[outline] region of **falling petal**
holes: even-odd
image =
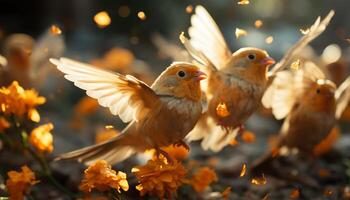
[[[250,3],[249,0],[239,0],[238,5],[248,5]]]
[[[242,167],[242,169],[240,173],[240,177],[242,177],[246,175],[246,164],[244,163]]]
[[[52,25],[50,28],[50,33],[53,35],[60,35],[62,33],[61,29],[57,26],[56,25]]]
[[[219,103],[216,109],[216,112],[218,116],[222,117],[226,117],[230,115],[230,112],[229,112],[225,103]]]
[[[274,39],[273,36],[268,36],[265,40],[266,43],[269,44],[273,43]]]
[[[267,181],[263,173],[262,176],[263,177],[257,177],[252,179],[251,182],[252,184],[257,185],[264,185],[268,182]]]
[[[236,27],[235,34],[236,38],[238,39],[240,37],[245,36],[249,33],[243,29],[237,28]]]
[[[104,28],[111,24],[111,19],[109,15],[106,11],[102,11],[98,13],[94,16],[94,20],[97,25],[101,28]]]
[[[221,194],[224,200],[230,199],[229,198],[230,193],[231,195],[232,189],[231,187],[227,187]]]
[[[256,138],[254,134],[255,133],[253,133],[249,131],[245,131],[242,135],[242,140],[247,143],[251,143],[255,142]]]
[[[143,11],[139,11],[141,12],[137,12],[139,13],[137,14],[139,19],[144,20],[146,20],[146,16],[144,12]]]
[[[188,13],[189,14],[193,12],[193,6],[192,5],[188,5],[186,8],[186,13]]]
[[[261,20],[256,20],[254,24],[256,28],[261,28],[263,25],[263,21]]]

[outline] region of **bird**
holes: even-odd
[[[184,146],[189,150],[188,146],[183,140],[186,135],[192,130],[199,118],[202,112],[200,81],[206,78],[206,74],[199,69],[199,67],[193,64],[184,62],[175,62],[172,64],[161,73],[150,87],[143,82],[130,75],[123,75],[105,70],[100,69],[88,64],[81,63],[67,58],[49,59],[58,69],[64,73],[67,80],[74,82],[74,85],[82,89],[86,90],[87,95],[98,100],[99,104],[104,107],[108,107],[113,115],[118,115],[125,122],[130,122],[122,132],[123,133],[103,143],[87,147],[58,156],[55,160],[75,159],[86,164],[90,164],[100,159],[105,160],[111,164],[121,162],[137,152],[142,152],[148,149],[155,149],[158,155],[163,155],[171,164],[172,160],[161,148],[172,144]]]
[[[326,138],[344,111],[350,100],[350,76],[337,88],[335,83],[327,79],[325,74],[317,65],[310,61],[306,61],[295,71],[282,71],[277,73],[272,83],[273,87],[264,94],[262,101],[263,105],[267,108],[271,108],[276,119],[284,119],[278,138],[272,148],[252,165],[254,169],[258,169],[267,164],[277,155],[281,153],[286,154],[294,149],[305,155],[311,155],[316,145]]]
[[[5,39],[2,51],[3,53],[3,57],[6,58],[7,62],[2,63],[0,67],[0,85],[8,85],[12,83],[12,81],[18,81],[21,86],[28,89],[34,87],[41,90],[43,86],[51,85],[49,84],[42,84],[49,79],[52,83],[52,74],[48,65],[50,64],[48,60],[51,57],[61,56],[63,54],[65,47],[64,39],[63,35],[52,34],[50,27],[36,40],[27,34],[19,33],[15,33],[10,35]]]
[[[243,123],[260,107],[262,96],[276,73],[285,69],[294,57],[297,52],[323,32],[334,14],[333,10],[321,23],[320,16],[310,28],[308,33],[303,36],[284,56],[270,71],[269,68],[276,62],[265,50],[251,47],[245,47],[231,53],[225,40],[217,25],[206,9],[201,6],[196,6],[195,13],[191,18],[191,26],[188,30],[190,38],[186,38],[182,33],[179,38],[187,50],[195,60],[205,67],[208,77],[206,90],[208,105],[208,111],[202,115],[200,121],[196,127],[187,137],[189,141],[202,139],[202,144],[203,149],[217,152],[223,149],[227,145],[240,133],[244,130]]]

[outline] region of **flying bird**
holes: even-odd
[[[344,111],[350,100],[350,76],[337,88],[336,84],[327,79],[325,75],[320,68],[311,62],[304,62],[297,71],[282,71],[277,73],[272,83],[271,87],[264,95],[262,100],[263,104],[266,108],[271,108],[276,119],[285,119],[282,126],[276,143],[271,150],[254,164],[255,168],[262,166],[279,154],[280,149],[288,150],[284,153],[296,148],[301,153],[311,154],[316,145],[326,138]]]
[[[193,128],[197,122],[202,112],[200,81],[206,78],[206,75],[195,65],[183,62],[176,62],[172,64],[164,71],[159,76],[150,87],[141,81],[130,75],[123,75],[96,68],[96,67],[65,58],[49,60],[56,65],[59,70],[66,74],[65,78],[72,82],[79,88],[86,90],[87,95],[98,100],[99,104],[104,107],[108,107],[113,115],[118,115],[125,122],[130,122],[121,134],[103,143],[91,146],[61,155],[56,159],[78,159],[78,161],[88,164],[100,159],[105,160],[111,164],[117,163],[124,160],[137,152],[142,152],[148,149],[154,148],[158,153],[164,155],[170,163],[173,160],[160,148],[173,144],[187,146],[183,139]]]
[[[268,54],[265,50],[250,47],[242,48],[232,53],[229,49],[218,27],[213,19],[203,6],[196,6],[195,13],[191,18],[191,27],[187,30],[191,39],[187,39],[183,34],[179,37],[185,47],[195,60],[204,66],[208,75],[207,93],[208,111],[201,117],[200,121],[196,127],[187,137],[189,141],[202,139],[202,147],[207,150],[219,151],[227,145],[235,138],[237,134],[243,130],[243,125],[248,118],[258,109],[261,104],[261,99],[276,73],[287,68],[297,53],[311,41],[323,32],[334,14],[332,10],[328,15],[321,23],[320,16],[310,28],[308,33],[303,36],[285,55],[269,72],[268,67],[276,63]]]

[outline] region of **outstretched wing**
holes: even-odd
[[[59,60],[55,59],[50,59],[51,62],[56,65],[59,70],[66,74],[65,78],[73,82],[79,88],[86,90],[87,95],[98,100],[99,104],[104,107],[108,107],[113,115],[119,115],[124,122],[128,122],[132,120],[138,121],[148,114],[151,109],[159,102],[159,98],[151,88],[141,81],[130,75],[123,76],[123,75],[99,69],[91,65],[86,64],[71,60],[67,58],[60,58]]]
[[[213,19],[203,6],[197,6],[195,10],[195,14],[191,18],[191,26],[188,31],[190,38],[190,42],[192,46],[203,53],[218,69],[223,68],[230,58],[232,54],[227,45],[221,32]]]
[[[314,23],[309,29],[308,33],[306,34],[291,48],[288,51],[280,61],[269,71],[268,76],[272,76],[278,72],[286,68],[291,62],[301,49],[302,49],[321,34],[323,33],[330,22],[335,13],[332,9],[327,16],[321,21],[321,17],[318,17]]]
[[[339,119],[341,116],[343,112],[349,104],[350,100],[350,75],[339,87],[336,91],[335,95],[337,102],[336,114],[336,118]]]

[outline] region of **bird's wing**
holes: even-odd
[[[199,50],[194,47],[193,46],[186,36],[184,36],[184,33],[181,33],[179,38],[182,43],[186,49],[188,53],[192,56],[195,61],[199,62],[200,65],[205,67],[207,70],[212,71],[217,71],[217,69],[214,65],[205,54],[201,53],[203,52]]]
[[[62,56],[65,49],[64,37],[60,34],[52,34],[50,30],[47,30],[37,41],[34,47],[30,58],[31,66],[32,66],[31,71],[31,76],[33,76],[37,77],[39,71],[44,69],[41,68],[46,67],[50,57],[58,57]]]
[[[350,75],[339,87],[336,91],[335,95],[337,102],[336,114],[336,118],[339,119],[344,111],[348,105],[350,101]]]
[[[183,61],[190,62],[193,60],[189,54],[185,49],[180,47],[180,45],[178,45],[169,41],[159,34],[154,34],[151,39],[152,39],[153,44],[156,46],[161,53],[170,58],[174,61]]]
[[[222,34],[217,25],[205,8],[201,6],[197,6],[195,10],[195,14],[191,18],[191,26],[188,31],[190,38],[190,42],[193,46],[195,48],[202,52],[205,56],[209,58],[210,60],[218,69],[223,68],[230,58],[232,54],[228,47],[226,42]]]
[[[301,49],[302,49],[321,34],[323,33],[330,22],[335,13],[332,9],[327,16],[321,21],[321,17],[318,17],[314,23],[309,29],[308,33],[306,34],[291,48],[288,51],[280,61],[269,71],[268,76],[272,76],[278,72],[286,68],[291,62]]]
[[[264,94],[262,100],[264,107],[273,109],[272,110],[272,112],[276,118],[277,119],[282,119],[286,117],[290,112],[295,102],[294,94],[294,81],[293,72],[289,71],[281,71],[276,74],[272,83],[268,88]]]
[[[56,65],[59,70],[66,74],[65,78],[73,82],[79,88],[86,90],[87,95],[98,100],[99,104],[104,107],[108,107],[113,115],[118,115],[124,122],[128,122],[132,120],[138,121],[148,114],[151,109],[159,102],[159,98],[151,88],[141,81],[130,75],[123,76],[123,75],[95,68],[94,66],[82,63],[65,58],[60,58],[59,60],[55,59],[50,59],[51,62]]]
[[[0,73],[5,70],[6,70],[6,69],[8,62],[6,58],[1,55],[0,56]]]

